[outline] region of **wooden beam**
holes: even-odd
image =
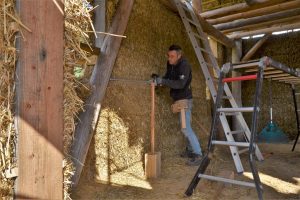
[[[277,80],[277,78],[281,78],[294,77],[289,74],[279,74],[277,75],[268,75],[263,77],[266,78],[271,78],[275,80]]]
[[[275,74],[279,74],[286,73],[284,71],[280,70],[272,70],[264,72],[264,75],[270,75]]]
[[[98,59],[93,74],[94,74],[94,78],[91,82],[93,86],[93,90],[91,95],[87,101],[85,105],[85,112],[81,113],[79,117],[79,122],[76,127],[75,131],[74,142],[72,148],[71,153],[76,170],[72,180],[75,187],[77,185],[79,180],[91,140],[98,120],[101,107],[101,103],[104,97],[106,90],[111,74],[119,49],[121,45],[122,38],[116,37],[107,36],[106,42],[107,46],[102,48],[103,52],[102,53],[101,59]],[[126,29],[130,14],[133,6],[134,0],[121,0],[112,23],[111,30],[108,32],[116,34],[123,35]]]
[[[224,34],[215,28],[205,20],[198,14],[197,17],[198,15],[199,22],[204,32],[205,32],[209,35],[214,39],[227,47],[231,48],[234,47],[235,44],[233,40],[230,39]],[[174,12],[178,12],[177,7],[173,8],[173,0],[169,0],[170,3],[168,7],[174,11]],[[199,13],[199,12],[196,7],[194,7],[194,11],[195,13]],[[162,3],[165,5],[166,5],[166,3]]]
[[[199,15],[197,15],[200,23],[202,27],[204,32],[205,32],[209,35],[215,40],[221,43],[227,47],[231,48],[235,46],[235,45],[234,41],[230,39],[224,34],[215,28]]]
[[[272,34],[267,34],[259,40],[246,54],[242,59],[241,61],[244,62],[249,60],[257,51],[268,39],[271,35]]]
[[[276,26],[268,28],[265,28],[257,30],[244,32],[239,33],[235,33],[228,36],[230,38],[234,39],[241,38],[246,36],[250,36],[258,34],[263,34],[270,33],[278,31],[281,31],[293,29],[300,28],[300,22],[296,22],[298,23],[289,24],[280,26]]]
[[[278,80],[276,81],[285,80],[300,80],[299,77],[291,76],[292,75],[288,76],[280,77],[275,77],[271,80]]]
[[[263,3],[266,1],[262,0],[245,0],[248,6],[249,4],[250,6],[258,3]]]
[[[213,19],[209,19],[207,20],[211,25],[223,23],[231,21],[238,19],[244,19],[248,18],[253,17],[264,15],[281,11],[299,7],[300,5],[300,0],[294,0],[296,1],[292,1],[278,4],[270,6],[257,9],[239,13],[234,14],[225,16],[219,18]]]
[[[236,20],[232,22],[229,22],[215,25],[213,26],[219,30],[223,30],[235,28],[249,25],[254,24],[275,20],[290,17],[300,15],[300,8],[295,8],[297,9],[288,10],[270,14],[265,15],[261,16],[251,17],[253,18],[242,19]]]
[[[285,0],[264,0],[264,2],[260,4],[254,6],[250,6],[246,3],[241,3],[235,4],[231,6],[221,8],[209,11],[207,11],[203,13],[201,13],[201,16],[206,19],[209,18],[214,18],[227,15],[238,12],[242,12],[247,10],[260,8],[265,6],[277,4],[277,3],[287,1]]]
[[[30,33],[26,31],[23,32],[25,40],[20,39],[20,56],[18,61],[17,74],[17,115],[18,145],[18,177],[16,183],[16,199],[63,199],[63,125],[63,69],[64,61],[63,57],[64,53],[64,18],[52,0],[30,0],[16,2],[20,5],[20,17],[22,22],[33,31]],[[63,8],[63,1],[58,1],[60,7]]]
[[[281,19],[270,21],[265,22],[251,25],[243,26],[244,27],[239,27],[231,29],[226,29],[228,30],[220,31],[225,34],[226,34],[234,32],[243,31],[251,31],[265,28],[274,26],[274,24],[280,25],[278,24],[281,24],[282,25],[294,23],[299,21],[300,20],[300,16],[298,15],[299,16],[295,16]]]
[[[258,67],[251,69],[249,69],[245,70],[245,73],[249,73],[256,72],[258,71]],[[274,70],[277,70],[275,68],[271,67],[267,67],[263,70],[265,71]]]
[[[202,13],[202,0],[192,0],[192,5],[195,9],[197,12],[198,13]]]

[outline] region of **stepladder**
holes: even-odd
[[[223,182],[243,186],[256,188],[259,200],[263,198],[263,189],[256,166],[255,155],[255,149],[257,148],[256,139],[257,125],[258,119],[258,115],[260,111],[260,98],[262,87],[263,75],[263,71],[264,65],[262,64],[259,69],[257,74],[250,75],[231,78],[225,78],[225,74],[230,70],[229,64],[223,66],[222,70],[220,71],[218,85],[218,90],[216,100],[214,107],[214,111],[211,130],[208,145],[208,151],[204,156],[198,169],[187,190],[186,190],[185,194],[189,196],[193,193],[194,190],[201,178],[210,180],[215,181]],[[206,175],[205,171],[212,159],[212,155],[214,150],[215,145],[223,145],[241,147],[246,148],[248,152],[248,157],[251,171],[254,179],[254,183],[250,182],[235,180],[228,179],[221,177]],[[235,113],[237,112],[252,112],[251,136],[249,141],[241,142],[222,141],[218,141],[216,138],[217,124],[221,121],[219,116],[224,115],[227,113]],[[222,103],[225,92],[224,87],[226,83],[236,81],[245,81],[247,80],[256,80],[256,88],[252,107],[241,107],[237,108],[229,107],[223,107]]]
[[[204,32],[194,11],[192,5],[188,1],[184,0],[173,0],[178,10],[188,35],[193,47],[201,69],[205,78],[206,84],[210,92],[214,102],[216,102],[217,92],[217,87],[214,82],[213,71],[218,75],[220,73],[220,69],[216,60],[212,52],[207,36]],[[251,132],[241,112],[237,112],[233,114],[235,115],[240,125],[241,129],[239,130],[231,130],[229,123],[225,115],[219,115],[222,127],[224,131],[227,142],[235,142],[233,135],[236,134],[242,134],[247,141],[250,141]],[[244,169],[240,159],[238,147],[234,146],[229,146],[230,150],[236,169],[237,173],[243,173]],[[226,94],[227,99],[233,108],[237,108],[239,107],[235,100],[227,83],[224,83],[224,90]],[[258,160],[262,162],[263,157],[258,147],[255,150],[255,154]]]
[[[213,146],[218,145],[225,145],[229,147],[237,173],[243,173],[244,169],[240,157],[240,152],[248,152],[249,156],[250,164],[253,174],[255,180],[255,184],[250,183],[234,182],[237,184],[247,186],[256,187],[260,198],[262,193],[261,185],[259,180],[258,173],[254,174],[256,170],[253,157],[256,157],[260,162],[264,159],[259,149],[255,143],[251,141],[254,135],[252,132],[256,130],[250,130],[243,116],[242,112],[253,112],[253,115],[258,115],[257,111],[254,112],[253,107],[239,107],[234,98],[231,92],[229,85],[225,82],[218,86],[214,82],[213,72],[215,73],[220,82],[224,73],[220,69],[210,47],[207,35],[204,32],[198,19],[198,15],[196,15],[190,2],[185,0],[173,0],[177,8],[187,33],[193,47],[201,69],[205,78],[206,84],[210,92],[216,107],[217,103],[217,89],[222,89],[222,97],[219,98],[228,100],[230,108],[225,108],[219,107],[213,120],[219,121],[225,134],[226,141],[217,141],[211,137],[207,154],[204,157],[198,171],[197,172],[186,193],[188,196],[192,194],[195,187],[201,178],[208,178],[203,173],[208,165],[210,160],[209,153],[214,149]],[[235,115],[237,120],[240,125],[241,129],[232,131],[227,118],[230,115]],[[240,134],[246,139],[242,142],[236,142],[233,135]],[[211,134],[215,135],[215,131],[212,124]],[[211,177],[210,177],[211,180],[217,180]],[[257,126],[252,122],[252,126]],[[221,179],[216,178],[220,181]],[[246,148],[242,150],[241,148]]]

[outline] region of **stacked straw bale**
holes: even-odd
[[[150,94],[150,86],[145,84],[134,84],[114,81],[109,83],[102,106],[100,117],[96,132],[91,144],[80,184],[85,184],[84,179],[93,180],[103,183],[149,188],[144,176],[144,154],[150,150]],[[207,136],[200,128],[199,123],[209,131],[211,117],[210,102],[206,101],[205,90],[205,81],[184,27],[178,15],[170,10],[159,0],[135,0],[134,5],[125,34],[127,38],[123,39],[113,71],[112,77],[136,80],[149,80],[152,73],[164,74],[166,69],[166,52],[169,46],[174,43],[181,45],[187,58],[191,62],[193,73],[193,80],[192,85],[194,98],[193,121],[192,125],[201,140],[202,145],[205,149]],[[178,120],[178,115],[172,113],[170,107],[172,103],[168,88],[157,88],[156,93],[156,150],[162,152],[162,159],[178,156],[185,146],[185,139],[180,131]],[[116,5],[113,1],[109,1],[112,7]],[[161,165],[164,167],[164,160]]]

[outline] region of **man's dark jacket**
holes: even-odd
[[[183,58],[181,58],[176,65],[171,65],[168,61],[167,66],[167,71],[163,78],[162,83],[162,84],[171,88],[170,91],[170,95],[173,99],[175,101],[183,99],[192,99],[192,93],[190,83],[191,85],[192,78],[191,67],[187,60]]]

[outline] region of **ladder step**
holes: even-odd
[[[219,112],[252,112],[254,111],[254,107],[242,107],[240,108],[220,108],[216,110]]]
[[[235,130],[237,131],[232,131],[229,133],[234,134],[240,134],[246,132],[243,130]]]
[[[232,96],[223,96],[222,99],[228,99],[226,100],[232,99]]]
[[[247,152],[249,152],[249,148],[244,148],[246,149],[239,150],[238,153],[241,154]]]
[[[194,36],[198,38],[198,39],[205,40],[209,38],[205,38],[196,33],[192,32]]]
[[[236,116],[240,114],[237,112],[233,113],[233,112],[229,113],[223,113],[227,116]]]
[[[200,24],[188,18],[185,18],[185,20],[197,27],[201,28]]]
[[[257,79],[257,75],[256,74],[254,75],[241,76],[237,77],[225,78],[221,81],[225,82],[223,83],[227,82],[242,81],[249,80],[253,80]]]
[[[245,142],[239,142],[223,141],[218,141],[214,140],[213,139],[212,144],[218,145],[233,146],[248,147],[249,147],[249,143]]]
[[[214,57],[214,55],[205,49],[204,49],[200,47],[198,48],[203,52],[204,52],[209,55],[213,55]]]
[[[238,185],[249,187],[254,187],[255,189],[255,184],[253,183],[242,181],[241,181],[230,179],[225,178],[221,177],[212,176],[203,174],[198,174],[198,177],[201,178],[209,180],[222,182],[227,183]]]

